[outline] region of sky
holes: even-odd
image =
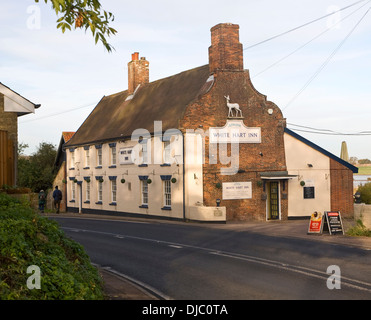
[[[114,0],[101,0],[102,8],[114,14],[115,20],[111,25],[118,33],[107,40],[116,49],[109,54],[101,43],[95,44],[90,31],[78,30],[67,31],[63,34],[56,26],[57,17],[50,4],[40,0],[38,4],[33,0],[0,0],[0,82],[41,107],[34,113],[18,118],[18,141],[29,145],[24,154],[32,154],[42,142],[53,143],[57,148],[63,131],[76,131],[94,108],[103,96],[127,90],[127,64],[131,59],[131,53],[138,52],[150,62],[150,81],[161,79],[208,63],[208,48],[211,43],[210,28],[217,24],[229,22],[240,25],[240,40],[244,49],[244,68],[249,70],[255,88],[281,109],[290,129],[305,130],[296,132],[339,157],[342,141],[346,141],[349,155],[360,159],[371,158],[371,135],[353,135],[360,132],[371,131],[371,9],[371,1],[343,0],[228,0],[146,0],[136,1]],[[335,13],[312,23],[308,23],[331,13]],[[347,135],[328,135],[333,132],[342,133]]]

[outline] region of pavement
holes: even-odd
[[[245,231],[271,236],[289,238],[298,238],[315,241],[320,241],[330,243],[336,245],[345,245],[351,247],[360,248],[366,250],[371,250],[371,237],[356,237],[344,235],[331,235],[326,232],[319,234],[308,234],[309,220],[265,221],[267,222],[228,222],[225,224],[220,224],[189,222],[184,222],[138,218],[133,218],[113,216],[69,213],[63,213],[59,214],[44,214],[48,216],[70,217],[111,220],[150,221],[154,223],[173,223],[182,224],[186,223],[190,225],[228,230]],[[102,268],[97,266],[104,282],[104,289],[107,300],[159,300],[163,299],[154,292],[132,279],[130,279],[108,268]],[[353,219],[343,219],[343,225],[345,232],[356,223]]]

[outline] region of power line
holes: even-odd
[[[371,135],[371,131],[363,131],[355,133],[349,133],[339,132],[327,129],[320,129],[312,127],[294,124],[292,123],[287,123],[288,125],[297,127],[301,128],[305,128],[303,129],[291,128],[291,130],[304,132],[317,134],[330,135],[337,135],[356,136],[367,136]],[[304,130],[304,129],[308,129],[309,130]]]
[[[331,28],[327,28],[326,30],[320,33],[310,40],[293,51],[282,58],[275,62],[256,74],[251,77],[252,79],[255,78],[268,70],[286,59],[298,51],[306,46],[310,43],[326,33],[331,30]],[[342,19],[335,23],[333,27],[339,24],[358,11],[368,4],[369,0],[368,2],[364,4],[346,16]],[[337,10],[336,13],[338,12]]]
[[[96,102],[79,107],[70,109],[60,112],[43,116],[39,117],[35,119],[25,120],[27,121],[20,122],[20,124],[28,123],[29,122],[36,121],[51,117],[59,115],[66,113],[75,111],[81,109],[86,108],[91,106],[96,105]]]
[[[311,24],[321,20],[330,16],[334,14],[347,9],[358,4],[359,3],[366,1],[367,0],[362,0],[354,3],[338,10],[334,12],[330,13],[306,23],[294,28],[274,36],[247,47],[242,50],[247,50],[259,45],[267,42],[297,30]]]
[[[305,84],[295,95],[282,110],[282,111],[289,107],[293,102],[309,85],[319,74],[325,67],[330,61],[333,57],[343,45],[350,36],[354,31],[367,14],[369,12],[370,8],[369,8],[361,18],[346,36],[335,49],[328,57],[324,62],[316,71]]]

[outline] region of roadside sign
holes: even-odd
[[[325,212],[326,220],[328,227],[330,235],[340,234],[344,234],[343,224],[342,223],[340,211],[327,211],[329,212]]]
[[[308,230],[308,234],[321,234],[323,229],[323,214],[319,212],[315,211],[311,216]]]

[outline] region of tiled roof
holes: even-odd
[[[147,129],[151,134],[154,129],[154,121],[162,121],[162,127],[163,131],[172,128],[177,128],[187,105],[198,97],[203,89],[204,85],[209,77],[209,67],[207,65],[196,68],[159,80],[142,85],[139,88],[132,99],[127,99],[128,95],[128,90],[108,96],[104,96],[85,121],[66,145],[66,147],[95,143],[118,139],[126,137],[130,137],[134,130],[141,128]]]
[[[62,135],[65,143],[67,143],[72,137],[75,133],[76,132],[62,132]]]

